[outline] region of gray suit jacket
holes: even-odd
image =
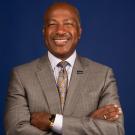
[[[94,62],[85,58],[77,56],[73,69],[71,79],[69,86],[65,104],[63,115],[64,116],[63,123],[63,135],[124,135],[123,120],[123,115],[115,122],[109,122],[104,120],[100,120],[94,119],[88,117],[92,112],[101,107],[108,104],[116,104],[120,105],[118,96],[117,91],[116,82],[113,75],[112,70],[108,67]],[[47,56],[43,56],[43,57],[32,62],[15,68],[12,73],[8,91],[6,110],[5,117],[5,126],[7,135],[56,135],[52,131],[46,132],[40,130],[30,124],[30,112],[40,112],[42,111],[49,112],[52,114],[61,114],[60,100],[53,73],[50,63]]]

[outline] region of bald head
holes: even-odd
[[[80,19],[78,10],[73,6],[69,4],[65,3],[61,2],[63,3],[56,3],[49,7],[45,13],[44,19],[45,23],[43,31],[44,37],[46,44],[46,46],[51,53],[55,56],[63,60],[65,60],[72,55],[76,48],[78,42],[80,38],[81,34]]]
[[[73,13],[75,18],[80,26],[80,21],[81,23],[80,19],[80,15],[78,9],[72,5],[68,3],[64,2],[59,2],[55,3],[49,7],[46,11],[44,15],[44,20],[46,23],[46,19],[47,21],[50,16],[51,12],[55,10],[59,10],[64,11],[62,10],[67,10]]]

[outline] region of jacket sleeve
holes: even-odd
[[[35,127],[30,124],[30,113],[28,103],[27,96],[25,92],[25,89],[22,84],[21,81],[19,74],[14,70],[11,75],[11,79],[10,79],[8,92],[6,104],[5,119],[4,119],[6,134],[9,135],[46,135],[47,133],[42,131]]]
[[[63,134],[66,135],[70,135],[72,132],[72,135],[124,135],[124,130],[123,113],[116,122],[111,122],[104,120],[94,119],[89,117],[85,117],[81,118],[69,116],[64,116],[63,123]],[[119,98],[117,92],[116,80],[115,79],[112,70],[109,68],[107,71],[103,86],[100,93],[100,96],[98,108],[99,108],[106,105],[111,104],[116,104],[120,106]]]

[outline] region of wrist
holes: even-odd
[[[49,117],[49,124],[50,130],[54,125],[54,121],[56,116],[57,115],[53,114]]]
[[[55,118],[53,128],[52,126],[51,130],[57,133],[62,134],[63,120],[63,115],[59,114],[58,115],[57,113]]]

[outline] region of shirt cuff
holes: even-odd
[[[63,115],[60,114],[56,114],[55,121],[54,119],[54,124],[52,128],[53,131],[57,133],[62,134],[62,130],[63,120]]]

